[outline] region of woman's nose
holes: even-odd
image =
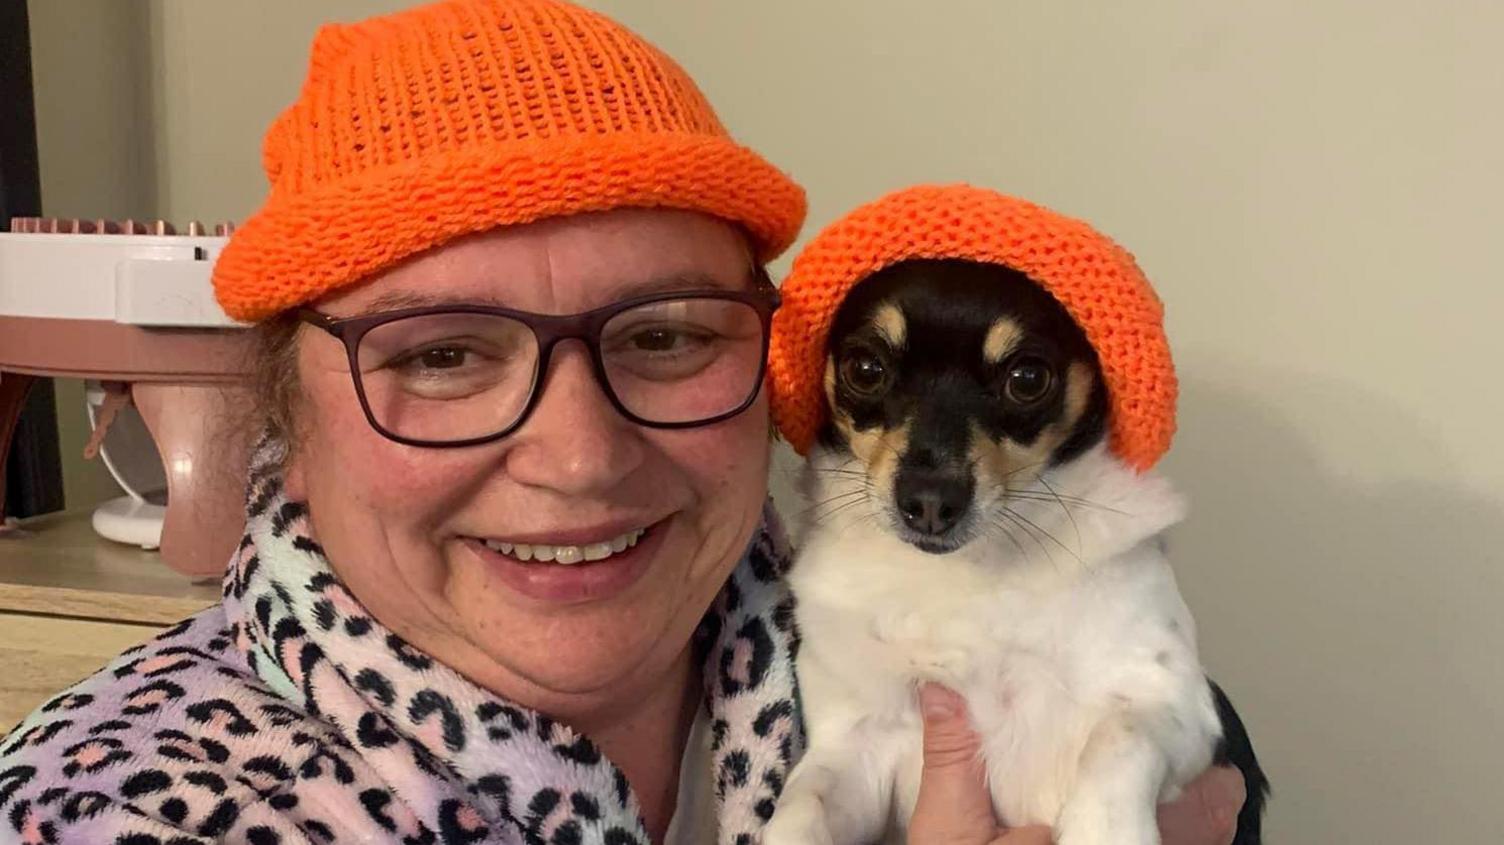
[[[506,465],[509,476],[521,483],[570,495],[600,494],[609,491],[641,465],[646,451],[640,428],[620,415],[603,391],[584,347],[568,341],[555,349],[548,371],[542,374],[536,406],[523,426],[507,438],[511,443]]]

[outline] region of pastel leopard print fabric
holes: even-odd
[[[105,668],[49,701],[0,741],[0,843],[99,845],[329,845],[354,842],[399,845],[649,845],[636,800],[623,775],[585,735],[479,688],[382,627],[335,577],[309,528],[305,504],[286,498],[270,447],[262,447],[250,477],[247,531],[226,573],[223,601],[110,662]],[[791,598],[781,580],[790,552],[770,507],[761,529],[695,636],[705,660],[706,704],[711,717],[720,845],[754,844],[803,742],[796,705],[792,659],[797,646]]]

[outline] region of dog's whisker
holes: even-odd
[[[1011,470],[1003,476],[1002,481],[1007,481],[1017,474],[1031,470],[1045,465],[1045,462],[1042,461],[1022,466]]]
[[[990,526],[999,530],[1002,535],[1012,543],[1017,549],[1021,558],[1026,559],[1028,555],[1022,544],[1016,538],[1006,525],[999,521],[994,520]]]
[[[853,493],[843,498],[841,502],[827,509],[817,518],[820,519],[827,519],[841,512],[861,503],[860,495],[863,491],[854,491]]]
[[[1013,488],[1004,486],[1004,494],[1008,498],[1017,500],[1067,504],[1071,506],[1111,513],[1123,516],[1131,516],[1129,512],[1103,504],[1090,499],[1061,493],[1051,495],[1041,491],[1024,488]]]
[[[848,523],[842,530],[842,536],[852,528],[870,523],[873,528],[877,527],[878,512],[874,509],[869,508],[865,513],[859,515]]]
[[[1029,490],[1007,489],[1004,496],[1010,500],[1048,503],[1065,505],[1075,508],[1095,510],[1123,515],[1127,515],[1126,512],[1085,499],[1081,499],[1063,495],[1057,497]]]
[[[996,525],[1011,537],[1012,533],[1008,527],[1009,522],[1018,529],[1031,541],[1038,547],[1043,556],[1056,571],[1060,572],[1060,566],[1049,549],[1035,533],[1025,524],[1010,513],[1001,513]],[[1023,561],[1027,562],[1033,557],[1020,545],[1020,551]],[[1018,545],[1018,540],[1013,541]]]
[[[1071,523],[1076,539],[1076,545],[1078,550],[1084,549],[1084,544],[1079,525],[1070,509],[1065,502],[1049,483],[1042,473],[1039,477],[1040,483],[1045,485],[1052,495],[1060,505],[1062,511],[1064,512]]]
[[[861,495],[867,491],[859,489],[838,493],[817,502],[812,503],[805,509],[804,514],[806,515],[817,510],[826,505],[854,496]]]
[[[1003,509],[1016,518],[1021,520],[1031,526],[1073,557],[1080,565],[1086,563],[1077,552],[1073,551],[1052,534],[1039,526],[1031,520],[1008,507]]]
[[[810,525],[824,525],[841,513],[863,503],[864,499],[859,495],[864,491],[854,491],[849,495],[844,497],[842,502],[828,509],[821,513],[809,516]]]
[[[817,475],[826,476],[853,477],[863,477],[868,474],[863,470],[855,469],[846,469],[842,467],[823,467],[811,470]]]
[[[997,513],[1024,532],[1026,537],[1035,543],[1043,554],[1055,565],[1054,559],[1049,549],[1030,526],[1023,521],[1010,509],[1004,508]]]

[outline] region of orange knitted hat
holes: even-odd
[[[1141,471],[1149,468],[1167,451],[1174,431],[1177,387],[1159,299],[1129,253],[1085,223],[1018,199],[966,185],[916,187],[899,191],[857,209],[819,233],[796,258],[791,273],[782,285],[783,305],[775,314],[769,361],[774,419],[783,435],[800,454],[807,453],[827,412],[822,387],[827,338],[835,313],[849,290],[862,279],[894,263],[915,258],[958,258],[1005,265],[1026,275],[1051,293],[1081,327],[1100,358],[1110,402],[1110,447],[1125,463]]]
[[[669,57],[610,19],[557,0],[449,0],[351,25],[326,25],[315,37],[308,75],[298,100],[274,122],[264,141],[263,164],[272,187],[264,206],[237,230],[217,261],[213,276],[218,301],[230,316],[247,321],[263,319],[461,235],[573,213],[628,207],[667,207],[707,212],[745,227],[764,261],[785,250],[797,235],[806,209],[803,189],[756,154],[733,141],[693,81]]]

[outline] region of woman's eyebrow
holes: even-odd
[[[678,291],[714,289],[735,291],[749,287],[754,277],[751,273],[734,281],[702,273],[684,273],[625,283],[611,288],[603,304],[631,297]],[[362,313],[378,313],[383,311],[444,305],[474,304],[517,307],[494,293],[405,290],[394,290],[378,295],[361,309]]]
[[[479,297],[454,293],[426,291],[396,290],[379,295],[360,310],[367,313],[378,313],[383,311],[451,304],[473,303],[494,304],[502,304],[487,297]]]
[[[679,274],[626,283],[612,289],[611,299],[624,299],[629,297],[681,291],[713,289],[718,290],[740,290],[746,288],[752,280],[751,272],[734,280],[730,280],[703,273],[693,273]]]

